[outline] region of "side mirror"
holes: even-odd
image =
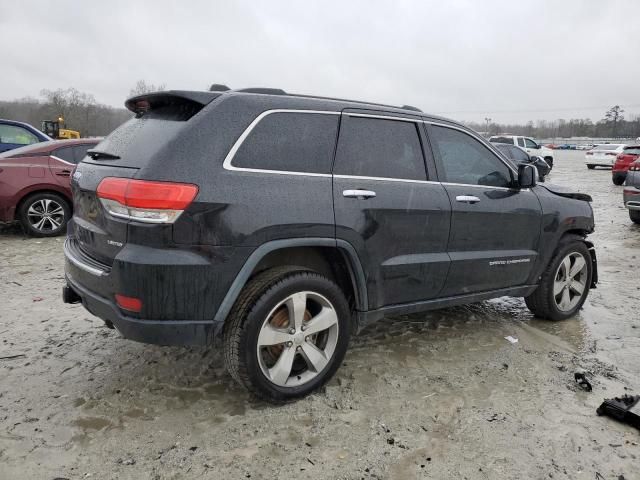
[[[543,158],[539,156],[531,156],[530,158],[530,162],[533,163],[538,162],[542,160],[543,162]]]
[[[532,165],[528,164],[520,164],[518,167],[518,184],[520,188],[529,188],[533,187],[538,183],[536,182],[537,176],[537,172],[536,168]]]

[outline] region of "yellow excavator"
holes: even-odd
[[[66,124],[64,123],[64,119],[61,114],[56,120],[46,120],[42,121],[41,127],[41,131],[47,135],[54,139],[80,139],[80,132],[66,128]],[[61,124],[64,128],[60,128]]]

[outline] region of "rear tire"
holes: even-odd
[[[560,245],[558,250],[543,273],[538,287],[532,294],[525,298],[525,302],[528,308],[538,317],[557,321],[569,318],[581,309],[587,297],[591,283],[593,267],[591,261],[591,255],[587,247],[582,241],[572,239]]]
[[[60,235],[65,233],[67,224],[71,216],[71,209],[68,202],[65,198],[58,194],[41,192],[30,195],[20,205],[17,216],[25,232],[29,235],[36,237],[51,237]]]
[[[623,176],[612,176],[612,180],[613,184],[619,186],[623,184],[625,180],[625,177]]]
[[[329,279],[317,273],[297,267],[277,267],[260,273],[245,286],[230,313],[224,332],[224,354],[225,364],[231,376],[248,390],[259,397],[272,402],[280,402],[304,396],[319,388],[331,379],[341,364],[348,346],[351,328],[351,312],[347,301],[341,289]]]
[[[595,165],[588,164],[587,167],[590,171],[591,170],[595,169]]]
[[[629,210],[629,216],[632,221],[637,224],[640,224],[640,211],[636,210]]]

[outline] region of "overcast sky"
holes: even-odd
[[[290,92],[351,98],[398,105],[409,104],[459,120],[483,121],[487,116],[498,122],[587,117],[598,120],[609,106],[622,104],[627,118],[640,113],[640,1],[539,0],[497,1],[254,1],[215,2],[211,0],[174,2],[162,1],[0,1],[0,100],[39,95],[40,90],[73,87],[93,95],[102,103],[120,107],[139,78],[172,89],[205,89],[212,83],[223,83],[233,88],[255,86],[278,87]]]

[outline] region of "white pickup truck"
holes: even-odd
[[[505,134],[491,136],[488,141],[495,143],[500,143],[516,145],[526,150],[529,155],[534,156],[542,157],[551,168],[553,168],[553,163],[554,159],[552,150],[542,146],[529,137],[520,136]]]

